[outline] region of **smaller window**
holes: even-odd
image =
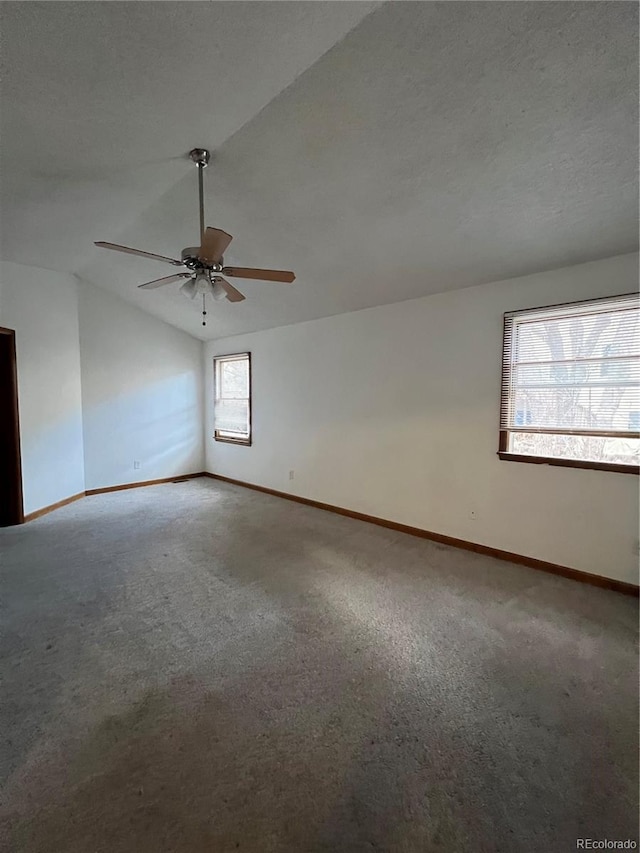
[[[251,445],[251,374],[250,353],[241,353],[214,358],[214,440],[246,445]]]

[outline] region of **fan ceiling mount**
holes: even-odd
[[[294,273],[289,271],[225,266],[223,254],[232,240],[232,236],[222,230],[204,226],[204,200],[203,171],[210,162],[210,152],[206,149],[195,148],[188,153],[198,170],[200,233],[200,246],[183,248],[180,260],[107,242],[95,242],[96,246],[155,260],[184,268],[181,272],[138,285],[139,289],[153,289],[185,279],[180,291],[192,299],[201,294],[203,301],[203,320],[202,325],[206,325],[206,313],[205,296],[210,295],[216,300],[225,298],[231,302],[242,302],[246,297],[222,276],[277,282],[292,283],[295,279]]]

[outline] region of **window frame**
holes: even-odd
[[[636,475],[640,475],[640,466],[588,460],[518,454],[509,451],[509,434],[514,430],[502,429],[502,414],[508,402],[507,396],[510,385],[509,379],[510,364],[508,365],[505,357],[507,341],[507,322],[516,315],[565,307],[571,307],[615,300],[627,297],[638,297],[636,291],[614,295],[534,307],[504,313],[503,318],[502,358],[500,408],[499,445],[497,454],[500,460],[517,462],[606,471]],[[553,434],[597,435],[611,437],[602,431],[559,429]],[[624,437],[640,438],[640,432],[624,432]],[[534,428],[529,432],[537,432]]]
[[[214,440],[219,442],[242,446],[251,446],[253,441],[252,402],[252,373],[251,352],[239,352],[237,353],[229,353],[217,355],[213,357],[213,402],[214,424],[213,436]],[[224,435],[220,435],[220,430],[215,429],[215,407],[217,399],[217,362],[232,359],[238,359],[246,357],[248,361],[248,368],[249,372],[248,381],[248,420],[249,434],[247,438],[235,438]]]

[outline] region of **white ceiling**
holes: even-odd
[[[637,248],[638,7],[630,2],[373,3],[355,2],[11,3],[0,4],[2,31],[2,259],[64,271],[104,287],[197,337],[213,338],[310,319],[626,252]],[[162,264],[93,248],[93,240],[107,240],[173,256],[198,240],[196,170],[184,155],[194,145],[212,148],[214,161],[206,172],[207,223],[235,234],[226,263],[295,269],[295,285],[242,281],[246,302],[209,306],[209,325],[203,330],[198,306],[180,296],[177,284],[149,292],[137,291],[136,284],[172,272]]]

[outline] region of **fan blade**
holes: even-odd
[[[219,277],[216,277],[216,281],[220,283],[226,292],[227,298],[230,302],[237,302],[245,300],[245,296],[233,286],[223,278]]]
[[[160,287],[170,283],[175,282],[184,278],[190,278],[192,273],[180,273],[177,274],[150,281],[144,284],[138,285],[138,288],[145,289],[152,289]]]
[[[95,242],[94,245],[100,247],[134,255],[145,257],[179,266],[183,265],[181,260],[176,260],[168,257],[155,254],[107,242]]]
[[[224,252],[232,240],[232,236],[219,229],[207,227],[205,231],[202,241],[198,256],[199,260],[214,264],[220,261]]]
[[[289,271],[274,270],[234,267],[226,267],[221,271],[227,276],[277,282],[292,283],[295,279],[294,273]]]

